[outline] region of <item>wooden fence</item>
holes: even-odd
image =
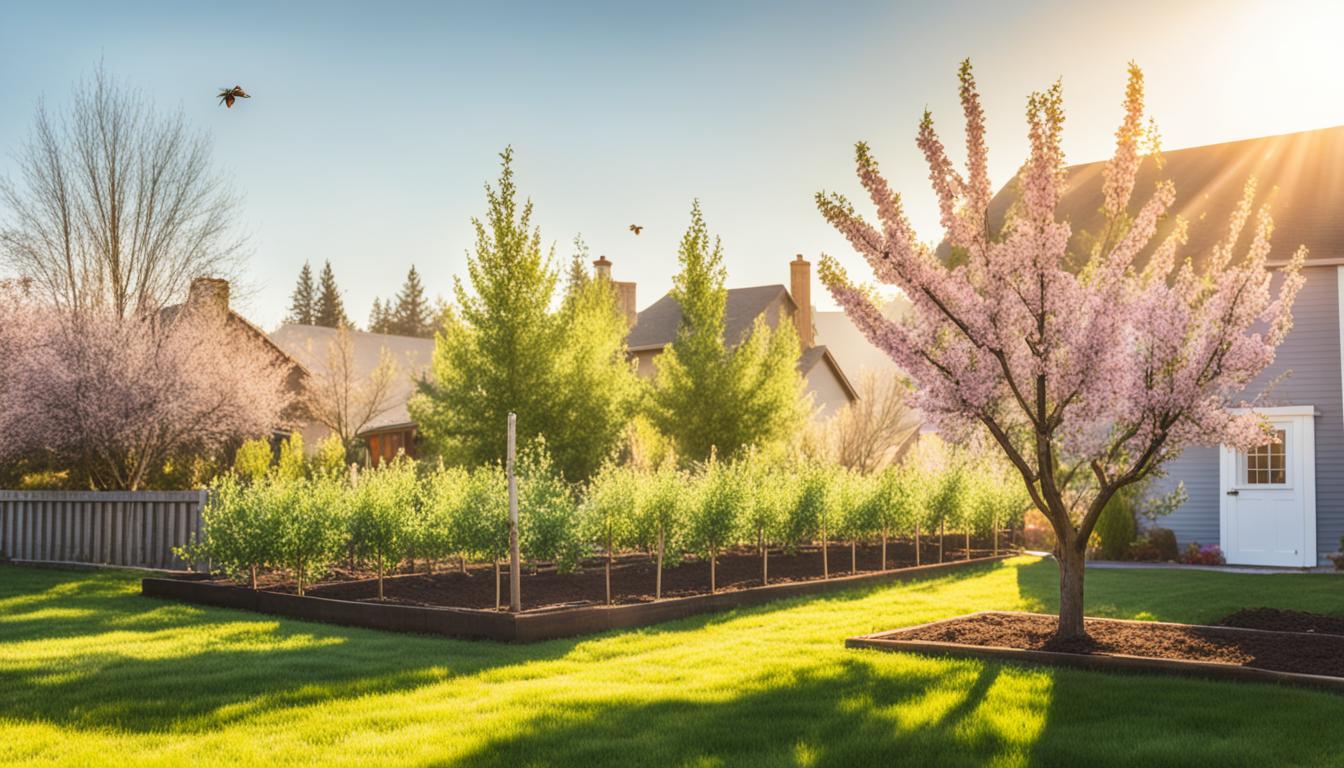
[[[187,564],[174,555],[172,549],[188,542],[202,529],[201,510],[206,498],[206,491],[104,492],[22,491],[0,491],[0,559],[98,564],[153,568],[184,568]]]

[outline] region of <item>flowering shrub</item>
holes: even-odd
[[[1186,546],[1180,561],[1187,564],[1204,565],[1222,565],[1227,564],[1219,546],[1215,545],[1201,546],[1193,542]]]

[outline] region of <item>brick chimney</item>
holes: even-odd
[[[790,262],[791,279],[790,294],[796,306],[794,320],[801,348],[805,350],[814,346],[815,337],[812,319],[812,307],[810,299],[810,263],[804,260],[802,254],[797,254],[796,258]]]
[[[215,315],[222,319],[227,317],[229,311],[230,293],[230,285],[227,280],[218,278],[199,277],[192,280],[185,307],[194,312],[203,311]]]
[[[600,256],[593,264],[595,277],[605,279],[611,282],[616,298],[618,308],[624,316],[628,327],[633,327],[637,320],[636,295],[636,283],[630,282],[613,281],[611,269],[612,262],[604,256]]]

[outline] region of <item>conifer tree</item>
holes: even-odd
[[[305,262],[299,274],[296,286],[291,298],[291,308],[285,322],[306,325],[314,325],[316,300],[315,295],[315,289],[309,262]]]
[[[443,312],[430,369],[409,406],[426,446],[453,461],[477,466],[502,460],[508,412],[516,412],[519,445],[543,436],[559,471],[571,482],[586,480],[614,450],[628,419],[628,405],[612,406],[608,399],[628,398],[634,376],[625,360],[624,331],[609,290],[555,311],[552,307],[560,277],[552,255],[543,250],[540,232],[532,223],[532,203],[518,201],[512,166],[512,149],[504,150],[498,186],[486,184],[488,210],[484,221],[472,219],[477,233],[474,253],[468,256],[468,284],[455,279],[453,305]]]
[[[319,279],[318,294],[314,312],[314,320],[313,324],[333,328],[350,326],[350,321],[346,314],[340,292],[336,284],[331,264],[328,260],[324,265]]]
[[[433,334],[432,311],[416,268],[412,265],[401,290],[397,295],[395,307],[390,310],[390,330],[385,332],[408,336],[427,337]]]
[[[369,332],[382,334],[391,333],[391,319],[388,313],[386,306],[379,298],[375,297],[371,309],[367,327]]]
[[[690,225],[679,247],[680,270],[671,293],[682,309],[682,320],[674,341],[656,360],[657,371],[647,403],[647,418],[672,441],[682,461],[705,461],[715,448],[719,457],[732,458],[748,447],[776,442],[795,434],[805,416],[802,378],[796,367],[800,346],[791,322],[783,321],[774,330],[760,317],[742,342],[732,347],[724,339],[727,295],[721,244],[716,237],[712,243],[697,200],[692,207]]]

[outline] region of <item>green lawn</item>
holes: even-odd
[[[793,601],[594,637],[520,646],[387,634],[144,599],[132,574],[76,573],[0,566],[0,764],[299,765],[755,765],[1344,765],[1344,696],[1279,687],[1049,669],[844,650],[844,637],[982,609],[1052,608],[1056,577],[1053,564],[1025,558],[954,577]],[[1207,622],[1240,606],[1266,605],[1344,614],[1344,579],[1326,575],[1256,576],[1205,572],[1090,571],[1089,614]]]

